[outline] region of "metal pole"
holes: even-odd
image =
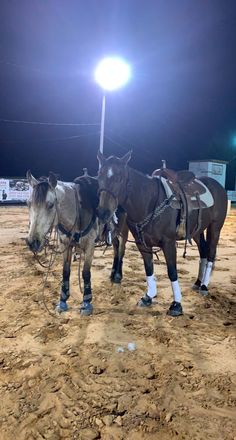
[[[99,149],[102,154],[103,154],[104,146],[104,132],[105,120],[105,116],[106,98],[104,93],[102,100],[102,105],[101,122],[100,140],[100,145]]]

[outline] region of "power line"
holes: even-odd
[[[1,144],[21,144],[32,143],[30,144],[37,143],[43,143],[58,142],[62,141],[78,139],[83,137],[96,136],[100,134],[100,132],[93,132],[95,133],[90,133],[72,136],[68,137],[61,138],[45,139],[29,140],[25,140],[17,141],[19,140],[11,141],[4,141],[0,140]]]
[[[18,120],[4,119],[0,118],[0,122],[9,123],[23,124],[36,125],[56,126],[98,126],[101,124],[99,123],[64,123],[48,122],[32,121]]]
[[[123,149],[126,152],[130,150],[130,149],[135,150],[135,155],[140,157],[143,161],[150,165],[153,164],[152,160],[148,158],[146,154],[141,152],[138,148],[136,148],[134,144],[132,146],[128,141],[123,138],[122,138],[119,136],[122,140],[124,142],[128,144],[129,146],[130,147],[125,147],[121,144],[109,136],[108,137],[105,133],[104,137],[111,142],[116,145]],[[110,129],[109,130],[110,132],[114,132]]]
[[[118,146],[122,149],[126,151],[128,151],[126,147],[123,146],[123,145],[116,141],[112,138],[109,136],[108,137],[105,133],[104,137],[108,140],[114,144]]]
[[[111,128],[108,128],[109,132],[113,134],[121,140],[121,142],[124,142],[130,146],[131,143],[126,139],[122,136],[120,134],[118,135]],[[134,146],[138,148],[136,149],[144,149],[144,147],[143,146],[139,144],[138,146],[136,145]],[[151,151],[146,148],[146,145],[145,147],[145,152],[149,153],[150,155],[151,153]],[[132,144],[134,145],[133,142]]]
[[[1,65],[2,64],[20,68],[32,70],[36,71],[40,71],[40,69],[34,67],[28,66],[21,64],[16,63],[4,60],[0,60]]]

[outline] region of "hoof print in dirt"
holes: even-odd
[[[98,366],[94,365],[93,365],[89,367],[89,370],[91,374],[97,375],[101,375],[105,370],[105,368],[103,367]]]
[[[84,316],[88,316],[92,314],[93,314],[93,305],[91,303],[87,302],[83,302],[81,305],[80,311],[80,315]]]
[[[167,310],[167,315],[174,317],[180,316],[183,315],[183,310],[181,304],[181,303],[174,301],[171,305],[168,311]]]
[[[62,313],[67,311],[68,310],[68,306],[66,302],[61,301],[56,305],[56,309],[55,309],[58,313]]]

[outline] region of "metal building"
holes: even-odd
[[[224,161],[209,159],[211,160],[203,160],[189,161],[189,170],[192,171],[198,178],[205,176],[213,178],[219,182],[224,188],[225,186],[226,174],[226,166],[228,162]]]

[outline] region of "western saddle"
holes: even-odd
[[[193,172],[186,170],[176,172],[173,170],[166,168],[156,169],[152,174],[152,177],[162,177],[166,180],[170,188],[175,195],[175,199],[171,205],[174,209],[180,209],[180,214],[176,230],[176,236],[179,240],[183,239],[188,240],[191,244],[191,239],[189,227],[189,216],[191,211],[198,208],[198,221],[194,233],[195,233],[200,229],[201,223],[201,215],[203,206],[201,202],[200,195],[204,193],[205,189],[196,179],[196,177]]]

